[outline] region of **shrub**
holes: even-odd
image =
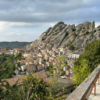
[[[69,49],[71,50],[75,50],[75,49],[74,45],[71,45]]]
[[[81,28],[77,30],[77,32],[81,31],[82,28]]]
[[[100,64],[100,41],[97,40],[89,44],[85,47],[85,53],[80,55],[80,57],[74,62],[73,71],[74,69],[74,74],[75,78],[74,76],[76,83],[76,84],[80,84],[94,69]]]
[[[93,31],[96,32],[96,30]]]
[[[87,34],[89,34],[88,30],[86,33]]]
[[[61,77],[63,75],[65,75],[65,71],[62,71],[61,73]]]
[[[72,31],[73,31],[77,30],[73,28]]]

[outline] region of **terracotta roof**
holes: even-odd
[[[29,67],[28,66],[27,71],[31,71],[31,72],[36,70],[36,68],[34,66],[33,68]]]
[[[40,65],[36,67],[40,68],[43,66]]]
[[[28,68],[29,67],[33,67],[35,65],[33,64],[29,64]]]
[[[16,81],[19,80],[18,83],[19,86],[22,82],[22,79],[26,78],[26,76],[19,76],[17,77],[16,77],[8,79],[7,80],[12,87],[13,83],[14,85]]]
[[[12,87],[13,83],[14,85],[16,81],[19,80],[18,83],[18,85],[21,85],[22,84],[22,80],[26,78],[28,76],[26,75],[24,76],[20,76],[8,79],[7,80]],[[45,82],[48,82],[49,80],[46,76],[46,75],[39,72],[33,74],[37,77],[36,78],[42,77]]]

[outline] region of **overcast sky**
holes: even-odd
[[[0,41],[32,41],[36,39],[38,39],[39,36],[50,27],[52,27],[57,23],[60,21],[62,21],[67,24],[73,24],[78,25],[76,24],[82,23],[86,21],[94,21],[96,22],[96,26],[100,25],[100,0],[0,0]]]

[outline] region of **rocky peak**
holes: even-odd
[[[38,40],[34,41],[31,46],[32,46],[37,43],[38,44],[44,42],[46,42],[48,44],[50,43],[55,45],[58,46],[69,46],[73,45],[75,48],[79,48],[86,45],[88,43],[97,39],[98,41],[100,38],[100,27],[99,25],[96,29],[95,27],[95,23],[94,21],[92,22],[85,22],[80,24],[76,26],[74,25],[76,24],[71,25],[63,24],[65,23],[61,21],[59,22],[55,25],[53,26],[55,27],[51,27],[41,34]]]
[[[76,30],[79,30],[84,29],[90,32],[90,31],[94,30],[95,26],[95,22],[94,21],[92,22],[85,22],[82,24],[80,24],[76,26]]]
[[[59,22],[54,26],[56,26],[62,24],[63,24],[65,23],[61,21]]]
[[[96,31],[100,31],[100,24],[96,29]]]

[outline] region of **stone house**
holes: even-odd
[[[76,53],[74,53],[71,55],[73,59],[75,59],[79,58],[80,54]]]
[[[38,65],[37,68],[38,71],[40,71],[44,69],[45,67],[41,65]]]
[[[28,57],[32,55],[28,53],[23,53],[23,57]]]
[[[22,65],[21,68],[22,71],[25,71],[27,69],[27,65]]]
[[[26,72],[27,70],[27,74],[31,73],[36,72],[36,66],[33,64],[32,64],[28,66]]]

